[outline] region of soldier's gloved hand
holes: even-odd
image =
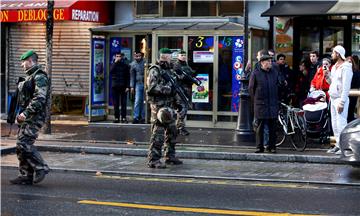
[[[161,89],[161,93],[167,95],[171,95],[172,93],[172,88],[169,86],[163,86]]]

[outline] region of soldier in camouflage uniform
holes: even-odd
[[[34,144],[39,132],[45,121],[46,109],[46,105],[49,94],[49,81],[46,73],[42,71],[39,65],[37,64],[38,58],[37,54],[33,51],[29,50],[21,56],[22,66],[24,68],[26,75],[25,81],[18,83],[19,93],[18,102],[20,114],[16,117],[19,124],[19,128],[16,145],[16,151],[19,162],[19,177],[9,181],[13,184],[32,184],[41,182],[49,171],[49,168],[35,147]]]
[[[189,65],[188,66],[186,52],[182,50],[182,51],[179,52],[177,61],[174,63],[173,68],[175,72],[177,75],[179,81],[179,85],[183,87],[190,101],[192,97],[192,82],[188,80],[182,75],[180,71],[182,71],[186,73],[192,77],[194,76],[194,72]],[[187,113],[187,109],[186,106],[182,106],[185,108],[180,111],[177,111],[177,120],[176,124],[179,134],[186,136],[190,134],[186,129],[185,126],[185,118]]]
[[[167,48],[163,48],[159,50],[160,56],[157,64],[150,67],[147,82],[147,99],[150,104],[151,112],[151,136],[148,157],[148,167],[153,168],[166,168],[166,165],[160,161],[162,154],[162,147],[165,142],[164,153],[165,151],[165,163],[177,165],[183,163],[175,155],[175,148],[177,132],[175,124],[175,114],[174,108],[178,108],[176,102],[178,101],[176,93],[169,82],[162,77],[163,72],[173,76],[170,65],[171,51]]]

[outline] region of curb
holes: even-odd
[[[302,155],[286,154],[271,154],[263,153],[265,154],[245,153],[217,152],[201,151],[194,151],[178,150],[177,155],[182,158],[193,159],[223,160],[255,161],[274,162],[286,162],[309,163],[332,164],[347,164],[335,156]],[[77,146],[46,145],[43,145],[36,147],[41,151],[57,152],[76,153],[99,154],[110,154],[132,156],[146,157],[148,149],[130,148],[125,148],[119,147],[115,148],[109,147],[99,147]]]
[[[321,181],[311,181],[297,180],[275,179],[258,178],[238,177],[211,176],[198,175],[172,174],[171,173],[165,174],[145,172],[134,172],[120,171],[116,171],[106,170],[108,171],[85,169],[73,169],[57,167],[58,168],[51,168],[50,172],[62,172],[85,173],[90,173],[94,174],[100,172],[104,175],[118,175],[123,176],[146,177],[169,178],[197,179],[207,180],[238,181],[266,182],[282,183],[301,184],[314,184],[319,185],[340,186],[360,186],[360,183],[335,182]],[[8,168],[17,169],[17,166],[2,166],[2,168]]]

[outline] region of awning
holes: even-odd
[[[94,22],[103,23],[110,23],[109,14],[109,2],[92,1],[66,0],[68,1],[54,1],[54,21],[61,21],[68,20],[77,21]],[[15,0],[1,0],[0,22],[42,22],[46,20],[47,16],[47,1],[45,0],[26,1],[26,0],[21,1]]]
[[[243,31],[243,24],[237,23],[227,21],[225,22],[152,22],[154,23],[146,22],[134,22],[127,24],[120,24],[105,26],[98,27],[89,29],[93,32],[138,32],[136,31],[146,32],[166,30],[171,31],[175,31],[182,30],[180,31],[193,30],[222,30]]]
[[[327,13],[327,14],[332,15],[360,15],[360,1],[358,0],[341,0],[335,4]]]
[[[261,14],[261,16],[301,16],[322,15],[327,15],[330,10],[340,2],[334,1],[280,1]],[[354,0],[353,4],[358,4],[357,9],[358,10],[360,10],[360,4],[358,0]],[[338,10],[336,14],[341,14],[344,12],[339,10]],[[346,14],[348,13],[343,13]]]

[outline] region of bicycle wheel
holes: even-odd
[[[294,121],[294,134],[291,134],[291,142],[294,147],[297,151],[304,151],[306,147],[307,143],[306,125],[305,120],[302,116],[296,116],[297,120]]]

